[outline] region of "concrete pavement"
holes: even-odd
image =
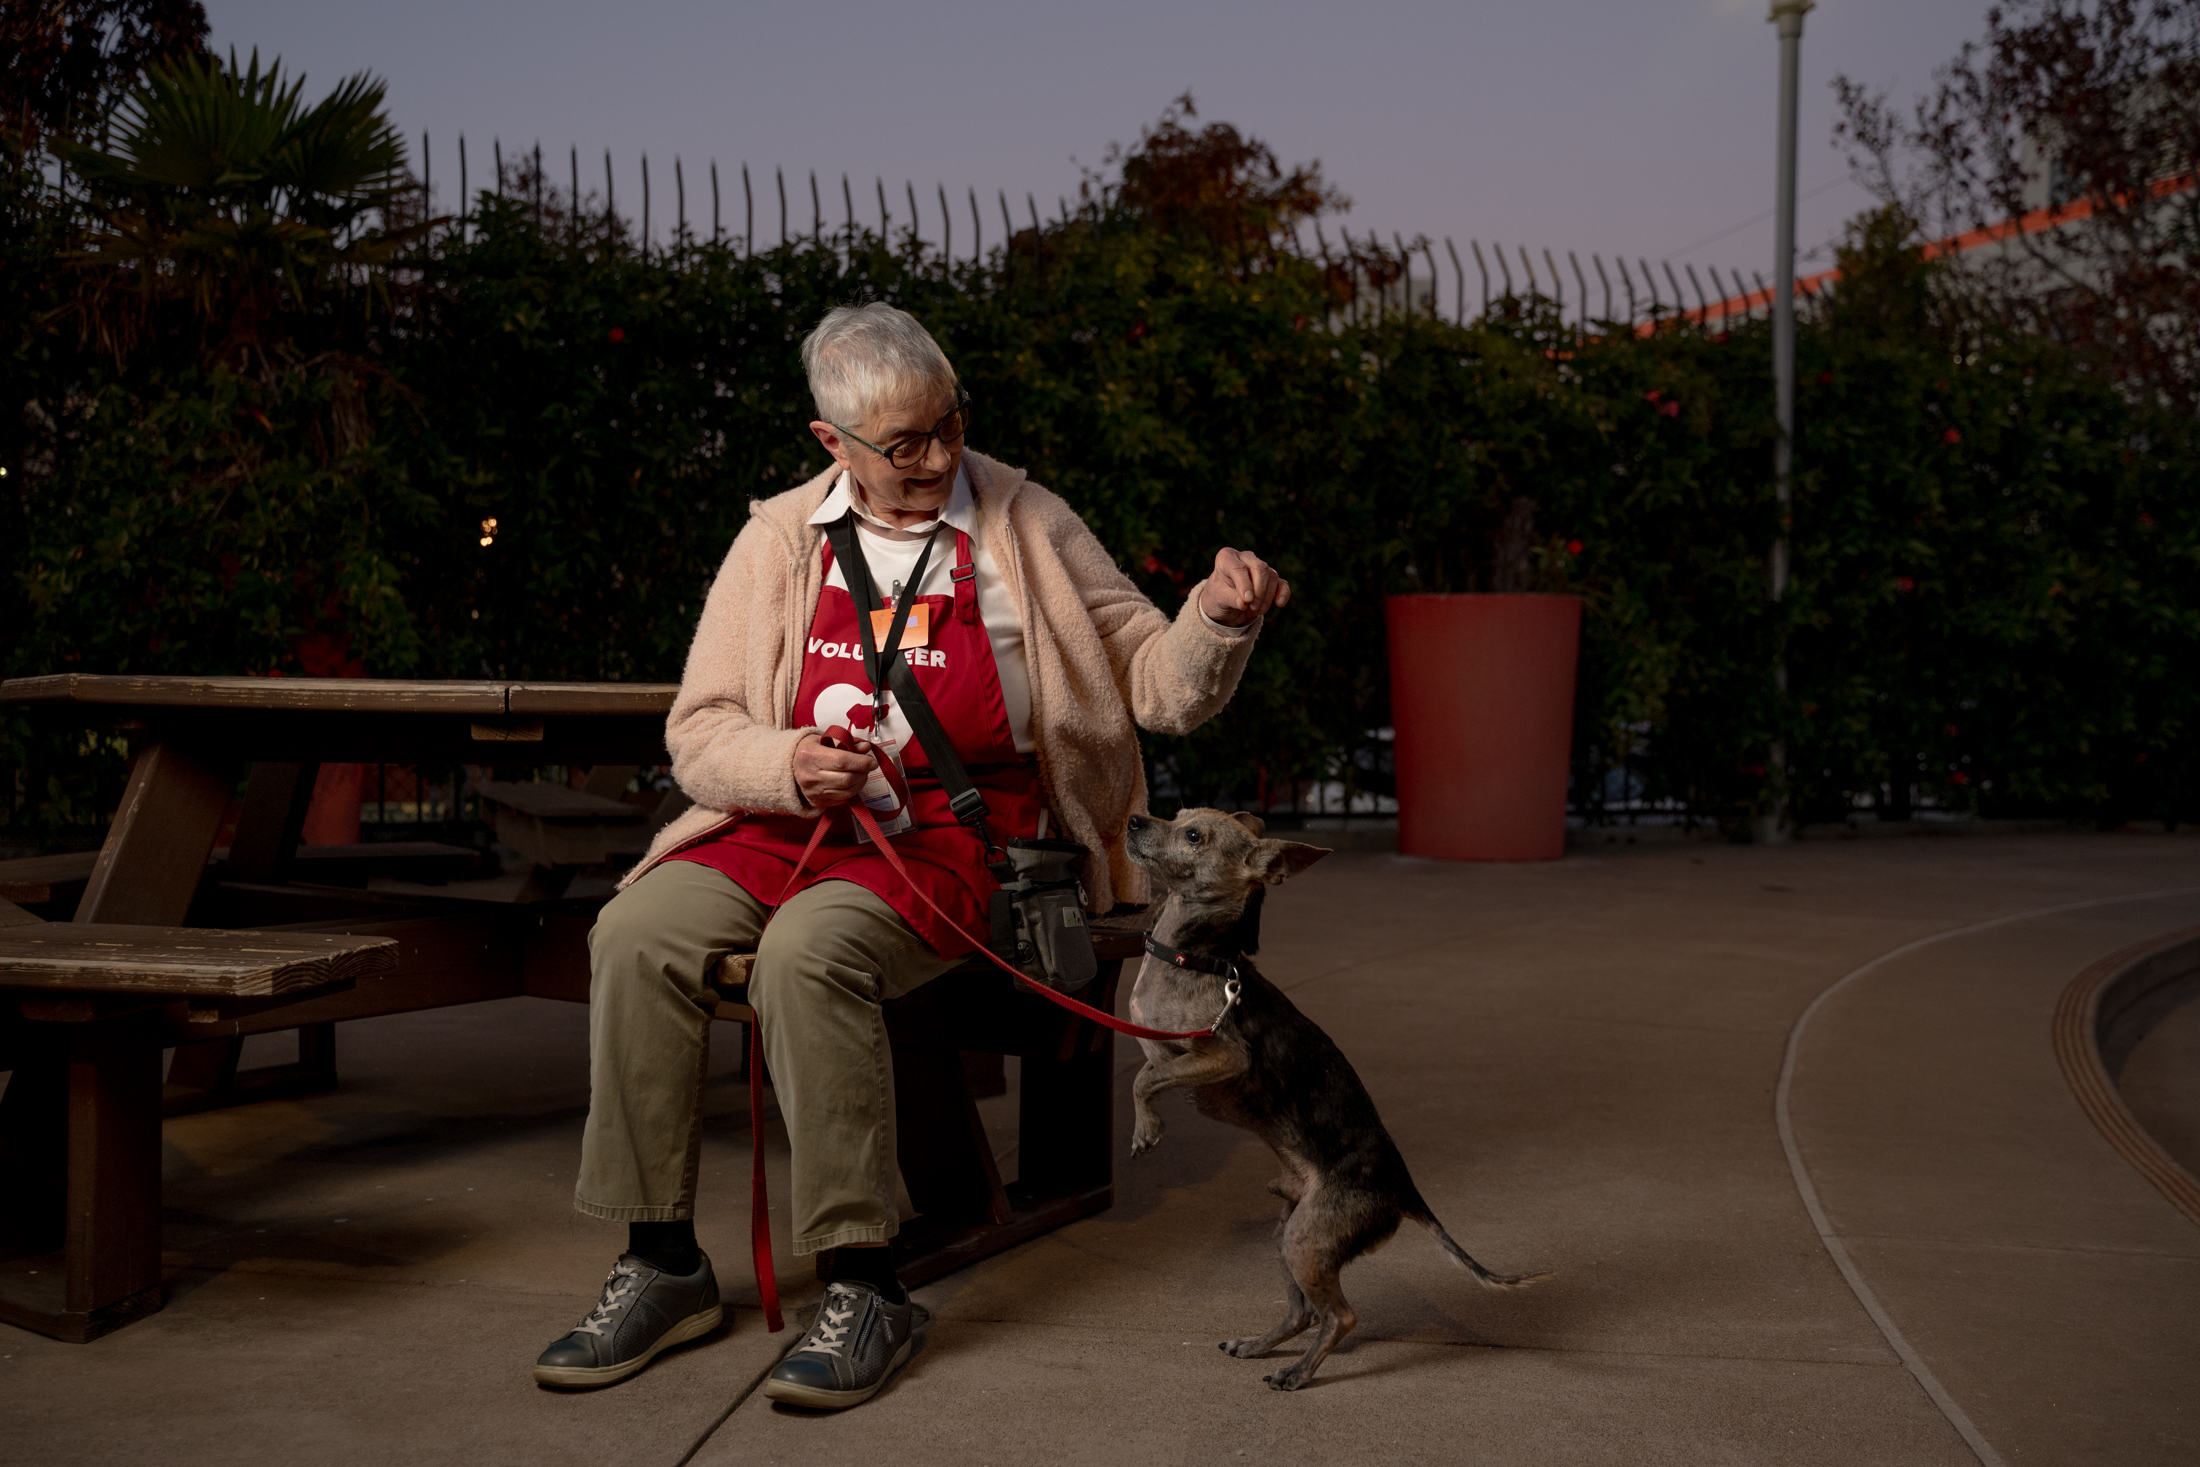
[[[1174,1107],[1159,1151],[1119,1165],[1116,1207],[920,1292],[937,1316],[925,1350],[890,1390],[858,1412],[814,1418],[748,1393],[788,1336],[766,1336],[756,1311],[617,1389],[578,1397],[537,1391],[526,1379],[533,1353],[586,1310],[620,1236],[567,1206],[585,1096],[585,1011],[528,999],[366,1022],[342,1030],[343,1090],[168,1123],[168,1242],[175,1271],[167,1310],[92,1346],[63,1346],[0,1326],[0,1462],[248,1461],[681,1462],[1383,1461],[1968,1463],[1980,1459],[1927,1381],[2000,1461],[2190,1462],[2200,1235],[2093,1136],[2056,1077],[2039,1004],[2103,953],[2200,919],[2200,840],[2075,834],[1582,852],[1542,867],[1451,867],[1374,854],[1332,857],[1270,899],[1262,965],[1354,1058],[1428,1197],[1455,1236],[1493,1267],[1556,1267],[1559,1279],[1514,1296],[1480,1291],[1414,1228],[1345,1274],[1362,1327],[1304,1392],[1279,1396],[1213,1345],[1278,1313],[1266,1152],[1251,1138]],[[701,1234],[735,1303],[754,1305],[745,1259],[746,1115],[727,1044],[712,1088]],[[1830,1231],[1813,1222],[1777,1124],[1775,1094],[1797,1020],[1843,977],[1904,945],[2002,918],[2004,926],[1935,941],[1843,985],[1797,1038],[1789,1134]],[[1922,1373],[1912,1371],[1830,1249],[1841,1248]],[[2178,1114],[2175,1058],[2156,1088]]]

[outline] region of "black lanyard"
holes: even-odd
[[[859,638],[864,658],[866,675],[873,689],[875,727],[883,723],[888,686],[887,672],[899,652],[910,608],[917,599],[932,550],[945,526],[938,524],[924,545],[902,593],[896,601],[883,651],[877,644],[870,612],[880,604],[854,526],[854,513],[852,508],[848,516],[829,529],[837,558],[842,562],[843,576],[856,607]]]
[[[921,744],[959,822],[976,830],[988,851],[989,865],[995,852],[985,821],[990,812],[982,793],[975,788],[913,671],[899,654],[899,641],[932,547],[941,530],[936,530],[920,556],[913,576],[896,606],[883,656],[877,648],[869,617],[879,600],[858,543],[853,509],[825,529],[856,609],[860,642],[874,693],[874,734],[882,720],[885,692],[890,685],[899,702],[905,719]]]

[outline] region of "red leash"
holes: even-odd
[[[877,818],[859,796],[847,804],[854,821],[866,829],[880,853],[911,890],[978,953],[1008,974],[1022,989],[1035,993],[1083,1018],[1132,1037],[1159,1040],[1193,1039],[1214,1034],[1237,1002],[1240,981],[1232,977],[1226,984],[1224,1005],[1213,1024],[1202,1030],[1166,1031],[1133,1024],[1034,982],[961,928],[914,879],[880,827]],[[749,1097],[752,1121],[752,1255],[762,1304],[770,1333],[783,1329],[769,1234],[768,1201],[761,1132],[762,1086],[762,1054],[759,1022],[749,1024]],[[828,830],[830,811],[821,812],[812,837],[784,887],[774,914],[785,902]],[[898,796],[897,815],[910,798],[902,772],[892,760],[880,760],[880,766]],[[845,727],[835,726],[822,737],[828,747],[849,748],[854,738]]]
[[[762,1083],[763,1066],[759,1024],[751,1014],[748,1045],[749,1099],[752,1115],[752,1260],[769,1332],[780,1332],[784,1326],[778,1298],[769,1231],[767,1185],[761,1131]]]
[[[769,1332],[778,1333],[785,1327],[779,1303],[769,1230],[768,1195],[761,1122],[763,1062],[760,1022],[751,1004],[752,1017],[748,1025],[748,1088],[752,1128],[752,1261]],[[792,893],[793,887],[828,830],[829,815],[821,813],[808,843],[765,922],[765,927]]]

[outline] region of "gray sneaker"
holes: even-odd
[[[662,1351],[715,1330],[723,1320],[723,1310],[710,1260],[705,1255],[697,1272],[686,1277],[666,1274],[631,1253],[622,1255],[607,1278],[601,1300],[574,1330],[548,1347],[537,1360],[533,1375],[538,1384],[567,1387],[597,1387],[612,1384],[637,1373]]]
[[[762,1386],[763,1395],[787,1404],[826,1410],[845,1409],[869,1400],[913,1353],[916,1334],[931,1317],[916,1303],[892,1304],[870,1283],[837,1281],[828,1285],[816,1316],[805,1336],[768,1375]]]

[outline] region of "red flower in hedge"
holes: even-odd
[[[1823,371],[1819,374],[1818,381],[1820,385],[1831,385],[1834,381],[1834,374],[1830,371]]]
[[[1565,548],[1570,555],[1577,556],[1583,553],[1584,543],[1581,539],[1575,538],[1568,541]]]
[[[2154,520],[2150,513],[2142,512],[2139,516],[2139,521],[2142,527],[2151,528],[2154,524]]]
[[[614,343],[623,342],[626,336],[622,327],[612,327],[608,332],[608,339]]]
[[[1899,577],[1896,582],[1897,589],[1902,592],[1909,592],[1915,589],[1916,584],[1913,578],[1907,577]]]
[[[1644,395],[1644,401],[1654,404],[1659,403],[1662,397],[1661,391],[1657,390],[1649,390]]]
[[[1953,428],[1948,428],[1943,435],[1944,442],[1951,445],[1961,442],[1961,435],[1959,431]]]
[[[1661,405],[1660,410],[1665,416],[1677,418],[1681,410],[1681,405],[1676,401],[1668,401]]]
[[[302,636],[293,643],[292,651],[304,672],[312,677],[365,677],[364,660],[350,656],[347,636],[317,631]]]
[[[1968,775],[1959,769],[1950,774],[1950,782],[1960,787],[1968,784]]]

